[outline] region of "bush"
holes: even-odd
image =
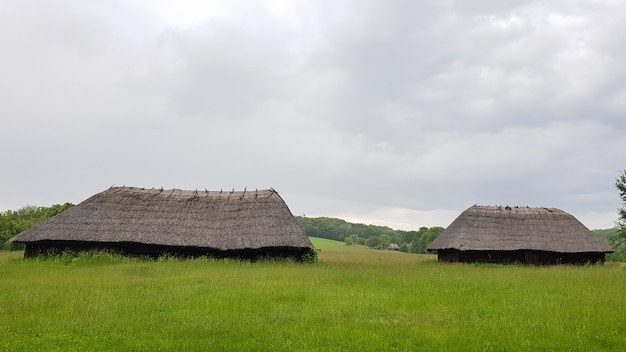
[[[310,250],[301,256],[300,261],[304,263],[316,263],[318,260],[318,252],[315,250]]]

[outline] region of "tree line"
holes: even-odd
[[[395,230],[385,226],[369,225],[348,222],[339,218],[322,217],[314,218],[302,217],[297,220],[300,226],[304,231],[307,236],[323,238],[345,242],[348,245],[365,245],[371,248],[378,249],[386,249],[393,243],[398,245],[400,251],[412,253],[426,253],[426,247],[445,229],[442,227],[422,227],[418,230],[411,231]]]

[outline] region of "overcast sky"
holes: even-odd
[[[77,203],[114,185],[215,190],[276,188],[295,215],[326,216],[401,229],[448,225],[462,211],[475,204],[557,207],[574,215],[589,228],[613,228],[620,201],[613,183],[626,164],[626,1],[447,1],[264,1],[148,0],[0,1],[0,98],[0,161],[0,210],[68,202]]]

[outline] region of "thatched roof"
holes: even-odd
[[[18,243],[29,243],[45,241],[69,241],[115,243],[135,243],[151,245],[208,248],[219,250],[241,250],[273,247],[314,248],[279,195],[275,190],[243,191],[203,191],[148,189],[129,187],[113,187],[95,195],[72,208],[15,236],[12,241]]]
[[[428,250],[456,249],[462,251],[501,251],[530,250],[566,253],[600,252],[607,253],[613,252],[612,248],[594,234],[573,216],[561,210],[554,208],[541,208],[490,206],[472,206],[462,213],[428,246]]]

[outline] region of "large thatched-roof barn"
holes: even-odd
[[[275,190],[235,191],[230,192],[148,189],[129,187],[112,187],[53,217],[13,237],[10,241],[26,244],[25,256],[29,257],[43,253],[67,251],[102,250],[119,252],[124,254],[157,257],[161,255],[231,257],[250,259],[265,257],[292,257],[298,259],[315,250],[283,200]]]
[[[557,208],[539,208],[499,206],[475,206],[464,211],[428,246],[428,250],[437,252],[439,261],[454,262],[520,263],[545,265],[556,264],[578,264],[603,262],[606,253],[613,252],[612,248],[588,229],[573,216]]]

